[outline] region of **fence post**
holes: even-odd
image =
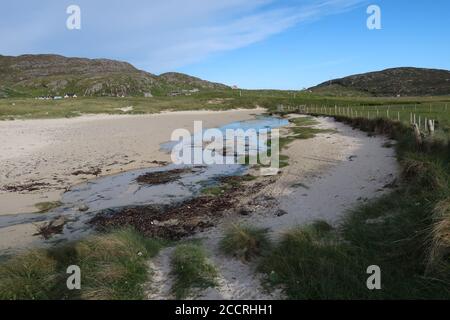
[[[416,123],[412,125],[414,126],[413,127],[415,136],[416,143],[417,145],[421,145],[422,143],[422,139],[421,135],[420,130]]]
[[[428,127],[429,133],[430,135],[434,135],[435,129],[434,124],[434,120],[429,119],[428,122]]]

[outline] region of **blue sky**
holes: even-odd
[[[298,89],[311,86],[332,78],[398,66],[411,66],[450,69],[450,0],[376,0],[220,0],[131,0],[127,1],[111,0],[58,0],[44,0],[38,1],[16,0],[2,2],[0,13],[0,55],[16,55],[30,53],[54,53],[69,56],[126,60],[139,68],[157,74],[169,71],[179,71],[210,80],[247,88]],[[66,25],[66,9],[71,3],[81,7],[81,30],[67,30]],[[382,30],[370,30],[366,27],[367,7],[374,3],[381,8]]]

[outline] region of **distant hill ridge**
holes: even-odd
[[[229,89],[226,85],[210,82],[194,77],[179,73],[166,73],[159,76],[138,69],[126,62],[104,59],[70,58],[58,55],[42,54],[40,55],[0,56],[0,97],[17,96],[60,95],[69,92],[89,96],[107,96],[126,95],[141,96],[148,94],[164,95],[173,91],[178,91],[188,89],[210,90],[217,89]]]
[[[313,92],[318,93],[334,95],[356,95],[387,96],[431,96],[450,95],[450,71],[444,70],[406,67],[396,68],[387,69],[382,71],[365,73],[332,80],[323,83],[309,89]]]

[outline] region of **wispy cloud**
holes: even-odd
[[[94,57],[108,57],[128,60],[149,71],[160,72],[169,70],[199,61],[214,53],[241,48],[263,40],[299,24],[313,21],[328,15],[336,14],[351,9],[360,4],[364,0],[299,0],[295,1],[253,0],[195,0],[191,1],[177,0],[150,1],[136,0],[132,2],[118,1],[95,1],[77,0],[82,10],[82,31],[65,31],[65,7],[73,2],[62,1],[57,4],[50,0],[40,1],[39,18],[28,19],[27,14],[20,10],[20,5],[29,1],[17,0],[0,13],[0,18],[6,26],[1,33],[0,53],[14,54],[39,51],[46,52],[51,51],[68,55],[84,55]]]

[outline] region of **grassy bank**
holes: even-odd
[[[25,300],[70,299],[122,299],[127,300],[144,298],[142,284],[149,279],[146,260],[156,255],[161,247],[161,242],[145,238],[133,230],[125,229],[102,235],[94,236],[72,244],[50,249],[38,249],[13,257],[0,265],[0,299],[6,300],[13,299]],[[66,282],[69,276],[66,272],[69,265],[76,265],[80,267],[81,273],[81,290],[75,290],[71,291],[67,289]]]
[[[32,98],[6,98],[0,99],[0,120],[75,117],[84,114],[123,114],[122,108],[133,107],[127,114],[136,114],[155,113],[167,110],[197,110],[201,109],[216,110],[224,110],[240,108],[254,108],[258,106],[268,108],[282,105],[286,107],[308,107],[310,111],[323,109],[333,113],[336,105],[343,114],[349,108],[360,114],[369,114],[373,118],[377,116],[388,117],[387,110],[391,119],[396,119],[399,112],[402,121],[408,121],[412,112],[420,116],[439,121],[444,124],[450,125],[450,97],[411,97],[391,98],[369,97],[338,97],[294,91],[268,90],[214,90],[201,92],[188,96],[169,97],[165,96],[156,96],[152,98],[134,97],[119,98],[111,97],[81,97],[77,99],[47,100],[36,100]]]
[[[450,147],[446,141],[439,138],[426,138],[422,145],[417,145],[411,129],[401,123],[383,119],[372,119],[336,117],[340,121],[372,134],[385,134],[397,140],[397,155],[402,168],[402,179],[394,192],[355,209],[348,213],[337,229],[320,228],[321,232],[317,232],[317,225],[294,229],[287,233],[264,260],[260,267],[268,276],[269,282],[274,285],[282,285],[290,299],[450,299]],[[370,265],[377,265],[381,268],[382,290],[369,291],[366,286],[366,281],[369,276],[366,271]]]

